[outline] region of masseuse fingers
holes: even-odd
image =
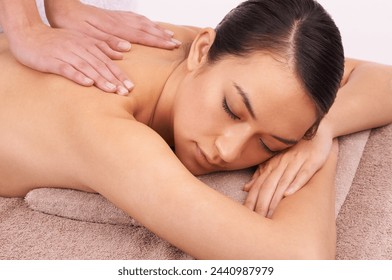
[[[122,95],[125,95],[129,93],[128,89],[124,87],[121,81],[113,74],[112,69],[116,67],[112,61],[108,58],[96,47],[90,47],[87,49],[80,49],[77,51],[77,55],[75,55],[69,60],[71,65],[77,70],[81,72],[93,80],[95,85],[99,88],[107,92],[116,92]],[[117,71],[120,72],[119,68]]]
[[[134,30],[133,33],[133,37],[132,42],[136,43],[150,46],[155,47],[167,49],[173,49],[180,46],[181,42],[173,38],[169,40],[163,40],[162,38],[155,35],[147,31],[141,30]]]
[[[131,44],[130,42],[149,46],[167,49],[173,49],[181,45],[181,42],[173,38],[165,39],[153,33],[158,33],[153,29],[148,30],[144,27],[145,30],[141,30],[137,29],[129,30],[127,36],[119,37],[97,30],[93,33],[95,33],[94,37],[99,39],[105,42],[109,45],[112,50],[121,51],[129,51],[131,48]]]
[[[117,89],[117,81],[113,83],[113,82],[109,81],[107,77],[109,76],[106,72],[110,72],[107,68],[105,64],[101,62],[96,59],[94,59],[92,55],[85,52],[78,55],[73,56],[69,61],[72,66],[77,70],[81,72],[93,80],[96,86],[104,91],[114,93]],[[106,77],[103,76],[102,73],[106,73]],[[95,69],[100,69],[100,72],[99,72]],[[115,79],[108,78],[113,81]]]
[[[158,24],[143,16],[131,12],[117,11],[104,11],[104,16],[100,18],[104,20],[91,19],[89,23],[91,26],[89,35],[103,41],[107,42],[114,50],[123,51],[127,51],[131,48],[125,42],[135,43],[168,49],[173,49],[182,44],[179,41],[172,38],[174,33],[165,29]]]
[[[127,41],[109,33],[103,31],[91,24],[84,27],[84,32],[93,38],[97,39],[100,43],[99,44],[99,48],[108,56],[112,59],[122,59],[123,56],[121,52],[125,52],[130,51],[131,47],[131,43]]]
[[[101,41],[97,40],[95,43],[95,47],[96,47],[102,51],[108,58],[115,60],[119,60],[123,59],[123,54],[120,52],[115,50],[108,45],[105,41]]]
[[[143,29],[140,30],[136,29],[137,30],[133,30],[133,38],[132,42],[144,45],[161,48],[168,49],[173,49],[179,47],[181,44],[181,42],[173,38],[169,40],[164,40],[160,37],[155,35],[147,30]]]
[[[129,91],[133,89],[134,85],[118,66],[110,59],[105,55],[107,50],[110,49],[106,43],[102,42],[98,42],[96,46],[100,49],[94,48],[89,51],[93,55],[105,64],[106,68],[96,68],[97,72],[101,73],[101,74],[111,82],[117,84],[117,92],[120,94],[128,94],[125,90]],[[116,82],[120,80],[120,85]],[[107,69],[110,72],[106,72]],[[101,71],[106,71],[102,73]]]
[[[62,76],[72,81],[84,86],[92,86],[94,83],[94,81],[70,65],[70,64],[58,59],[52,58],[47,58],[46,63],[47,61],[47,64],[52,66],[45,68],[45,72],[57,74]]]

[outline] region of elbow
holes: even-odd
[[[336,228],[335,224],[329,224],[331,226],[317,229],[312,227],[303,226],[301,231],[292,226],[290,231],[283,231],[286,233],[282,240],[278,241],[279,250],[276,252],[279,252],[278,259],[297,260],[332,260],[336,258]],[[291,239],[286,237],[291,236]]]
[[[297,241],[295,245],[292,249],[293,259],[304,260],[332,260],[336,258],[336,232],[332,233],[330,232],[327,234],[319,234],[313,235],[313,238],[309,238],[309,235],[298,242]]]
[[[332,260],[336,258],[336,246],[327,246],[324,244],[314,244],[310,245],[307,245],[306,248],[298,248],[298,252],[296,254],[296,258],[294,259],[303,260]]]

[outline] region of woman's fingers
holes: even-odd
[[[275,158],[270,159],[268,162],[258,168],[251,181],[244,186],[244,190],[249,192],[248,196],[245,201],[245,205],[249,208],[262,215],[267,217],[271,217],[277,206],[284,196],[287,189],[295,180],[303,165],[303,161],[299,160],[286,160],[281,154]]]
[[[288,150],[276,156],[259,166],[251,181],[245,185],[243,189],[248,192],[248,196],[245,201],[245,205],[249,208],[259,213],[264,216],[271,217],[281,200],[286,196],[291,195],[301,189],[324,164],[330,152],[332,144],[332,139],[327,130],[325,131],[319,131],[312,140],[303,140]]]
[[[264,176],[259,176],[255,177],[252,181],[248,183],[248,194],[244,202],[244,206],[248,208],[253,211],[256,207],[259,194],[261,188],[263,184],[264,180],[267,176],[267,174],[262,175]]]
[[[298,173],[294,179],[291,183],[287,188],[284,194],[286,196],[292,195],[293,194],[304,186],[318,170],[321,166],[319,168],[317,165],[310,163],[306,163],[298,172]]]
[[[251,188],[256,180],[257,179],[260,177],[260,171],[262,167],[262,164],[260,164],[258,168],[256,170],[252,176],[251,180],[244,185],[243,190],[244,191],[248,192]]]
[[[286,191],[288,187],[292,185],[292,184],[296,179],[300,171],[303,166],[303,162],[298,160],[296,161],[290,161],[285,169],[278,179],[275,192],[272,197],[269,206],[267,217],[270,218],[274,212],[279,203],[286,195]]]
[[[253,182],[251,185],[246,187],[249,188],[249,192],[244,204],[248,208],[266,217],[269,210],[270,204],[273,197],[276,191],[277,186],[280,178],[284,172],[285,168],[284,164],[277,165],[276,168],[272,168],[270,163],[270,165],[265,165],[258,169],[258,175],[256,171],[255,175],[259,177],[253,178]]]
[[[280,164],[271,172],[268,175],[265,179],[263,185],[260,189],[258,200],[254,211],[266,217],[270,211],[270,205],[273,198],[278,191],[279,194],[279,188],[278,190],[279,183],[285,171],[287,166],[285,162],[280,161]]]

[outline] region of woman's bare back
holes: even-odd
[[[184,55],[182,50],[168,51],[138,46],[134,46],[132,52],[126,54],[125,59],[117,63],[131,76],[136,85],[135,89],[126,97],[105,93],[94,87],[83,87],[56,75],[37,72],[22,65],[15,60],[9,51],[4,37],[0,37],[0,59],[2,66],[0,70],[0,132],[2,136],[0,140],[0,196],[23,196],[32,188],[48,186],[55,187],[71,187],[84,190],[90,190],[77,179],[76,172],[79,168],[77,154],[81,151],[80,143],[82,138],[89,138],[86,128],[91,120],[92,115],[102,118],[122,118],[135,119],[148,125],[163,87],[176,62]]]

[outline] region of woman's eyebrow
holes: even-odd
[[[233,83],[234,87],[238,90],[236,91],[240,96],[241,94],[242,100],[249,113],[255,121],[257,119],[256,117],[252,106],[247,93],[237,84],[235,82]]]
[[[257,120],[256,116],[254,112],[253,108],[247,93],[243,90],[243,88],[234,82],[233,83],[234,87],[238,90],[236,91],[242,98],[242,100],[249,113],[255,121],[256,120]],[[298,140],[290,139],[286,139],[278,136],[272,135],[271,136],[280,142],[287,145],[294,145],[299,142]]]

